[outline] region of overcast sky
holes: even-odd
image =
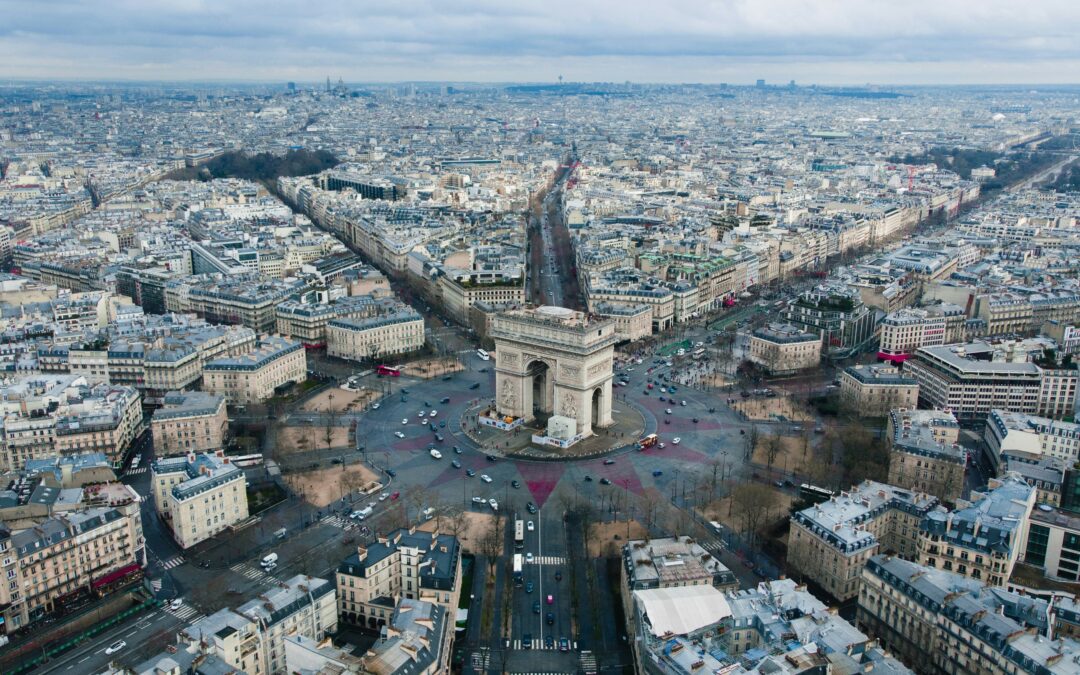
[[[460,81],[573,81],[698,82],[748,83],[760,77],[775,82],[835,84],[1070,83],[1080,82],[1080,0],[527,0],[307,0],[299,3],[268,0],[0,0],[0,77],[11,78],[308,82],[341,77],[348,82],[419,80]]]

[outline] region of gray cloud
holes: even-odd
[[[550,0],[543,2],[472,0],[324,0],[306,3],[260,0],[26,1],[0,0],[0,77],[126,79],[249,80],[320,79],[328,73],[351,81],[412,80],[548,80],[563,72],[568,79],[658,81],[748,81],[760,76],[827,83],[866,82],[1075,82],[1080,60],[1080,3],[1064,0],[1009,1],[997,0],[722,0],[712,1],[672,0]]]

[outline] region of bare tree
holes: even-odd
[[[767,467],[771,471],[773,465],[783,448],[783,439],[779,431],[774,431],[766,438],[764,447],[766,458]]]
[[[732,491],[731,498],[735,517],[739,520],[741,532],[748,538],[748,542],[752,547],[755,543],[758,533],[767,521],[769,512],[778,505],[777,493],[767,486],[756,483],[744,483],[739,485]]]
[[[430,496],[425,488],[421,486],[412,487],[407,495],[410,505],[414,508],[417,519],[419,521],[421,512],[427,503]]]
[[[447,506],[443,511],[443,517],[447,523],[447,533],[460,540],[468,529],[469,520],[468,517],[468,512],[461,507],[453,506]],[[441,520],[440,522],[440,531],[442,531]]]
[[[748,460],[752,459],[753,453],[756,448],[760,438],[760,433],[756,424],[752,424],[749,432],[746,437],[747,443],[745,454],[745,458]]]
[[[504,519],[501,513],[496,512],[491,517],[487,528],[480,542],[479,550],[489,559],[489,563],[500,555],[504,547]]]

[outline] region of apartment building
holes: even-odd
[[[1080,667],[1080,644],[1069,637],[1055,638],[1053,611],[1046,601],[988,586],[975,580],[886,555],[877,555],[869,560],[863,571],[857,618],[858,624],[914,671],[931,674],[979,673],[985,675],[1054,675],[1077,672]]]
[[[151,463],[151,482],[157,515],[171,528],[174,539],[181,547],[186,549],[227,529],[237,523],[245,520],[249,517],[245,473],[225,457],[222,450],[211,453],[198,454],[191,452],[181,456],[158,459]]]
[[[222,357],[207,362],[204,366],[203,390],[224,396],[230,405],[245,405],[262,401],[273,396],[277,388],[287,384],[303,382],[307,376],[306,356],[302,343],[277,336],[263,336],[251,352],[234,356]]]
[[[332,301],[320,302],[307,302],[299,300],[289,300],[276,305],[276,332],[282,336],[299,340],[307,347],[324,347],[327,341],[327,325],[331,320],[343,317],[371,316],[378,308],[378,303],[372,297],[344,297]]]
[[[143,426],[140,392],[130,387],[99,384],[91,386],[84,377],[68,375],[42,375],[22,378],[0,388],[0,443],[0,470],[15,470],[21,468],[28,460],[97,451],[105,454],[116,468],[121,466]]]
[[[919,348],[904,366],[904,373],[918,382],[920,407],[951,410],[961,422],[982,421],[993,408],[1046,416],[1057,419],[1072,415],[1075,407],[1077,384],[1080,372],[1067,370],[1046,370],[1031,362],[995,360],[995,350],[990,344],[976,343]]]
[[[874,335],[875,321],[874,312],[864,304],[857,290],[836,283],[818,286],[801,294],[797,300],[789,305],[782,315],[784,321],[821,338],[823,348],[829,355],[842,356],[851,353],[869,341]]]
[[[983,437],[990,452],[990,457],[996,468],[1000,468],[1006,455],[1023,456],[1034,459],[1043,456],[1057,458],[1068,466],[1080,460],[1080,424],[1001,409],[992,409],[987,416]]]
[[[0,587],[0,633],[11,633],[46,617],[51,613],[90,598],[103,596],[140,579],[146,559],[138,497],[129,487],[111,483],[113,487],[95,491],[106,505],[94,506],[94,499],[83,501],[80,508],[38,521],[34,526],[17,532],[0,525],[0,572],[4,581]]]
[[[818,367],[820,363],[822,342],[820,336],[810,333],[790,324],[771,323],[766,326],[755,330],[751,333],[749,359],[774,376],[789,375],[800,371]]]
[[[173,391],[165,395],[162,407],[155,410],[152,416],[151,429],[155,451],[160,455],[194,452],[212,452],[222,448],[227,435],[228,421],[225,397],[204,392],[185,392]]]
[[[362,672],[392,675],[432,675],[450,672],[451,649],[454,633],[455,609],[442,604],[406,598],[401,600],[395,608],[391,618],[384,628],[384,637],[362,657]]]
[[[738,589],[738,581],[733,572],[692,538],[685,536],[629,541],[622,549],[626,584],[630,591],[654,588],[664,588],[686,586],[710,585],[722,591]]]
[[[373,629],[386,625],[393,618],[394,609],[403,599],[429,602],[452,610],[456,609],[460,591],[461,567],[459,542],[455,537],[432,532],[399,529],[365,547],[361,546],[338,566],[336,577],[338,593],[338,614],[344,622]]]
[[[437,292],[444,309],[449,316],[460,323],[467,324],[469,316],[469,309],[479,302],[490,304],[513,303],[523,304],[526,300],[525,288],[522,279],[513,282],[495,281],[488,283],[456,280],[449,275],[443,275],[436,280]]]
[[[880,324],[880,341],[878,355],[879,359],[897,362],[905,360],[921,346],[936,346],[960,342],[964,337],[964,327],[967,317],[962,306],[946,303],[941,303],[921,308],[906,308],[890,313],[883,318]]]
[[[960,506],[954,511],[930,511],[919,525],[917,560],[923,565],[968,577],[993,586],[1004,586],[1012,574],[1013,568],[1023,549],[1029,515],[1035,503],[1036,491],[1017,475],[1007,475],[1001,479],[991,478],[986,492],[972,492],[970,505]]]
[[[1047,577],[1053,580],[1074,583],[1080,581],[1080,515],[1074,511],[1043,504],[1030,512],[1025,541],[1022,548],[1023,552],[1022,561],[1028,565],[1039,567]]]
[[[194,646],[204,653],[215,656],[233,668],[252,674],[277,675],[294,671],[288,667],[286,657],[286,639],[298,636],[318,642],[337,631],[336,594],[334,584],[328,580],[304,575],[297,575],[273,586],[234,610],[226,608],[195,622],[177,635],[178,645]]]
[[[652,334],[652,309],[647,305],[618,305],[600,302],[595,304],[594,313],[602,317],[612,319],[615,323],[616,332],[621,336],[622,340],[633,342],[646,337]]]
[[[917,381],[901,374],[897,367],[879,364],[877,365],[856,365],[845,368],[840,375],[840,401],[842,406],[849,410],[858,411],[860,415],[874,417],[887,416],[893,409],[904,408],[915,408],[918,402],[919,388]]]
[[[1028,295],[1017,293],[994,293],[976,296],[972,317],[981,319],[986,327],[986,336],[1006,335],[1025,335],[1040,323],[1033,325],[1033,308]]]
[[[402,308],[391,313],[369,318],[341,318],[330,321],[327,326],[327,355],[357,361],[414,352],[422,348],[425,342],[424,319],[411,308]]]
[[[889,412],[886,437],[891,440],[889,471],[889,484],[932,495],[945,502],[956,503],[963,491],[967,460],[967,451],[958,445],[959,425],[955,417],[948,411],[899,409]]]
[[[857,596],[862,565],[881,550],[894,551],[901,556],[916,556],[920,522],[939,505],[936,497],[872,481],[866,481],[850,491],[793,514],[791,518],[787,560],[789,565],[805,577],[813,580],[840,602]]]
[[[298,281],[267,280],[257,276],[234,275],[226,277],[211,274],[170,282],[166,288],[166,308],[171,312],[194,313],[211,323],[245,326],[258,332],[273,332],[276,326],[276,306],[302,290],[305,284]]]

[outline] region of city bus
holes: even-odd
[[[818,503],[826,501],[832,497],[834,493],[830,490],[809,484],[804,483],[799,486],[800,497],[813,503]]]
[[[524,521],[518,518],[515,522],[514,546],[516,551],[521,551],[524,547]]]
[[[637,444],[639,450],[644,450],[657,444],[658,440],[657,434],[653,433],[654,434],[649,434],[640,439]]]
[[[523,555],[517,552],[513,557],[513,577],[515,586],[519,587],[523,585],[523,575],[522,571],[523,559]]]
[[[483,349],[478,348],[476,351],[477,356],[483,360],[486,361],[490,360],[490,355]]]
[[[699,359],[705,355],[705,348],[699,348],[692,352],[691,356],[695,359]]]
[[[378,365],[376,371],[379,376],[386,376],[397,377],[401,375],[401,370],[398,366]]]

